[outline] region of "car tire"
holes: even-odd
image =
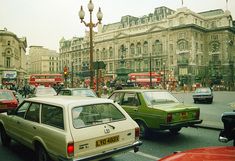
[[[140,132],[140,138],[147,138],[149,133],[149,130],[145,123],[141,121],[137,121],[138,126],[139,124]]]
[[[2,125],[0,128],[1,132],[0,130],[1,134],[1,141],[3,146],[9,146],[11,142],[11,140],[10,136],[8,136],[6,132],[4,127]]]
[[[208,103],[211,104],[212,104],[213,100],[214,99],[209,99]]]
[[[178,132],[182,129],[180,128],[172,128],[174,129],[169,129],[170,133],[176,135],[180,133]]]
[[[50,160],[49,156],[47,152],[43,146],[39,144],[37,144],[35,150],[35,160],[38,161],[50,161]]]

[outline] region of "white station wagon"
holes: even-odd
[[[39,161],[47,161],[50,159],[62,161],[98,160],[112,157],[114,155],[123,152],[133,150],[137,152],[142,143],[139,139],[140,130],[136,122],[132,120],[130,116],[116,103],[111,100],[98,98],[72,97],[57,96],[55,97],[38,97],[25,99],[16,110],[6,113],[0,113],[0,122],[1,138],[3,146],[8,146],[12,138],[35,151],[35,159]]]

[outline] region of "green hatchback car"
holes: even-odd
[[[189,105],[186,105],[178,101],[170,92],[163,90],[152,90],[132,89],[130,90],[117,90],[112,93],[109,98],[113,100],[122,106],[127,113],[137,122],[140,127],[140,133],[141,137],[146,137],[150,130],[169,130],[171,133],[176,134],[180,131],[182,127],[192,126],[196,124],[200,124],[203,120],[199,119],[200,116],[200,108]]]

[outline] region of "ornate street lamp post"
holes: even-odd
[[[92,20],[92,12],[94,8],[94,3],[93,5],[92,0],[90,0],[90,2],[88,4],[88,9],[90,13],[90,21],[91,22],[87,23],[84,21],[85,13],[83,10],[83,9],[82,5],[81,8],[79,12],[79,16],[81,20],[81,23],[84,23],[86,27],[89,27],[90,37],[90,88],[93,89],[94,89],[94,77],[93,75],[94,71],[93,60],[93,28],[95,27],[99,24],[101,24],[101,21],[103,17],[103,15],[101,11],[100,6],[98,11],[97,13],[97,17],[98,21],[97,23],[93,23]]]

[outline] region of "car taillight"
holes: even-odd
[[[67,147],[67,152],[68,156],[73,156],[74,154],[74,143],[69,143]]]
[[[140,128],[138,127],[136,128],[135,129],[135,139],[139,139],[140,135]]]
[[[198,119],[199,119],[200,115],[200,111],[196,111],[195,118]]]
[[[171,122],[172,120],[172,114],[170,113],[168,114],[167,115],[167,123]]]

